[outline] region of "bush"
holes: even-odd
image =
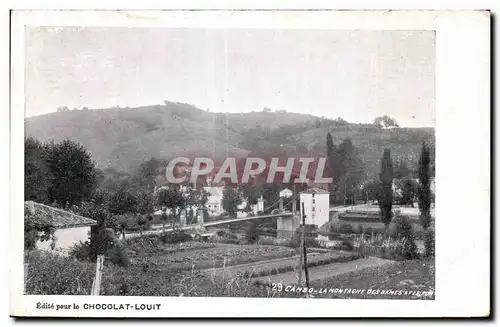
[[[209,212],[208,214],[208,210],[203,210],[203,218],[205,222],[209,220],[208,219],[210,218]]]
[[[124,248],[121,246],[117,245],[112,248],[108,249],[105,255],[106,259],[107,259],[111,262],[119,266],[120,266],[124,267],[129,265],[130,261],[126,253]]]
[[[74,245],[70,248],[68,253],[70,257],[74,258],[80,261],[88,261],[93,260],[93,256],[89,240],[85,242],[78,242],[80,243]]]
[[[273,239],[271,238],[262,238],[257,241],[257,243],[260,245],[275,245],[275,243]]]
[[[411,222],[407,217],[401,216],[397,216],[394,220],[397,237],[398,242],[396,247],[395,252],[396,257],[403,259],[409,260],[414,259],[418,257],[418,249],[416,245],[413,231]]]
[[[330,233],[328,237],[330,241],[331,240],[337,240],[341,239],[341,234],[337,233]]]
[[[216,233],[217,236],[219,237],[223,237],[227,236],[228,233],[224,230],[218,230]]]
[[[247,229],[245,237],[247,241],[249,244],[253,244],[256,243],[259,238],[259,236],[257,233],[257,226],[255,222],[251,222]]]
[[[344,234],[352,234],[354,233],[354,229],[353,229],[352,225],[348,224],[342,224],[339,228],[339,233]]]
[[[191,241],[192,239],[191,235],[190,235],[183,231],[175,231],[171,232],[163,233],[160,238],[161,242],[165,244],[173,244],[183,242]]]
[[[425,232],[424,241],[425,249],[424,256],[427,257],[434,257],[435,253],[435,239],[434,230],[430,229]]]
[[[334,246],[334,249],[338,250],[347,251],[351,251],[354,249],[353,245],[351,241],[345,239],[341,241],[341,243]]]

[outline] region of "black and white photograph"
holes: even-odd
[[[23,172],[24,222],[15,228],[22,232],[21,271],[23,296],[46,296],[25,311],[35,315],[63,315],[80,310],[139,315],[161,315],[162,303],[153,298],[292,298],[313,304],[320,299],[362,301],[364,307],[381,300],[409,303],[434,303],[444,290],[436,286],[437,259],[447,254],[436,250],[439,238],[453,232],[446,210],[438,210],[441,178],[435,172],[448,169],[435,160],[442,149],[437,128],[437,58],[439,33],[430,28],[354,28],[258,26],[188,26],[75,24],[29,24],[22,28],[22,89],[16,91],[23,96]],[[470,202],[456,189],[454,203]],[[132,12],[126,18],[146,19],[147,13]],[[115,303],[109,298],[119,297],[123,302]],[[137,296],[150,299],[137,302]]]

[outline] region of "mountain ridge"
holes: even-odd
[[[69,139],[80,143],[89,150],[98,168],[112,168],[128,172],[153,156],[167,160],[176,156],[207,156],[219,158],[227,156],[241,158],[251,155],[261,155],[268,154],[296,156],[317,155],[326,156],[326,136],[329,132],[336,143],[347,137],[351,138],[366,167],[367,173],[371,176],[377,173],[379,160],[385,147],[391,148],[393,152],[393,160],[404,160],[413,167],[418,157],[422,142],[428,142],[433,149],[435,143],[434,128],[405,128],[383,129],[372,124],[359,124],[349,123],[341,119],[329,119],[308,114],[292,113],[283,110],[277,111],[264,110],[245,113],[212,113],[188,104],[167,101],[162,105],[141,106],[132,108],[118,108],[64,111],[25,118],[25,134],[45,142]]]

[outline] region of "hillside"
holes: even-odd
[[[422,140],[434,144],[434,130],[430,128],[403,128],[384,130],[373,125],[351,124],[343,121],[323,119],[310,115],[282,112],[256,112],[232,114],[211,113],[186,104],[166,102],[166,104],[133,108],[117,108],[81,111],[68,111],[27,118],[25,122],[25,134],[45,142],[53,140],[57,142],[67,138],[79,142],[90,151],[99,168],[113,167],[118,170],[130,170],[151,157],[167,159],[177,156],[205,156],[220,158],[228,156],[240,158],[249,155],[267,154],[293,156],[316,155],[325,155],[326,134],[330,132],[336,144],[346,137],[351,138],[364,162],[369,175],[374,176],[378,172],[380,157],[384,148],[392,148],[394,161],[400,157],[405,159],[411,167],[417,161]]]

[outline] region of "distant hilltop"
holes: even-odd
[[[324,156],[326,152],[326,136],[329,132],[337,144],[346,138],[350,138],[358,154],[363,160],[367,174],[374,177],[378,174],[380,160],[384,148],[390,148],[394,161],[405,161],[409,167],[415,167],[421,144],[425,140],[433,150],[435,142],[435,128],[403,128],[386,116],[376,118],[374,124],[358,124],[350,123],[340,118],[333,119],[266,108],[262,110],[245,113],[216,113],[200,109],[192,105],[165,101],[164,105],[156,105],[131,108],[119,108],[84,110],[61,110],[57,112],[25,119],[25,134],[44,142],[53,140],[57,142],[66,139],[77,141],[90,151],[99,168],[113,168],[117,170],[128,171],[137,167],[143,162],[153,157],[169,160],[174,157],[185,156],[206,156],[214,159],[227,157],[242,158],[249,156],[267,157],[278,156]]]

